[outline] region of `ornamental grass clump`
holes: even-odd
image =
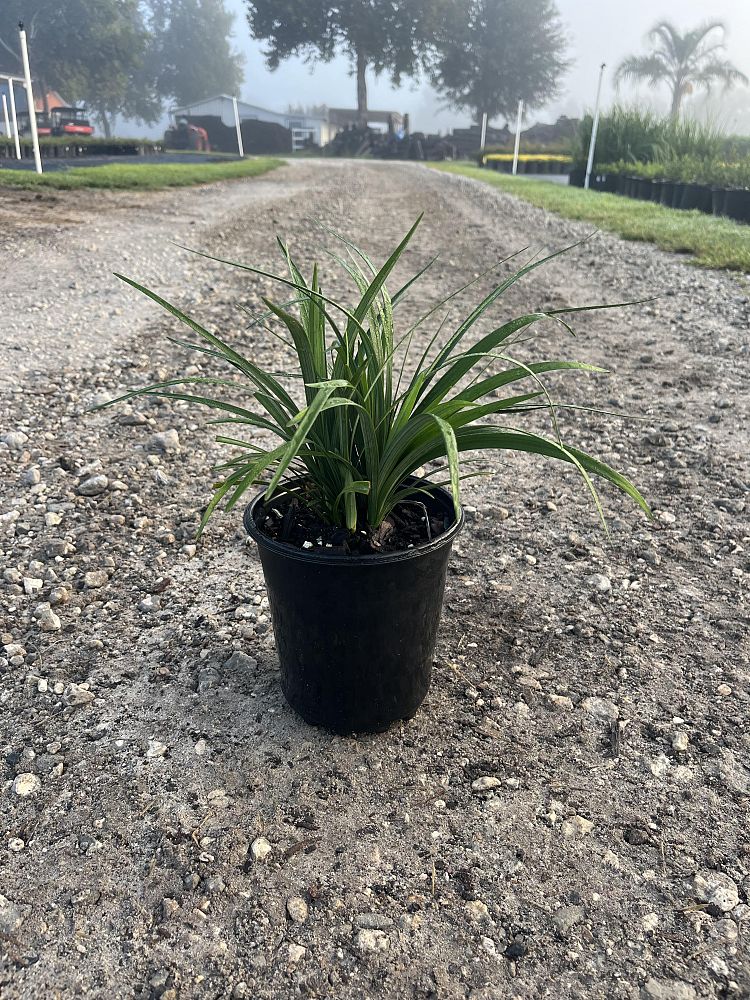
[[[234,428],[216,438],[233,453],[219,469],[220,475],[202,519],[200,531],[221,502],[231,510],[254,485],[263,485],[267,502],[296,490],[322,523],[359,535],[373,535],[400,504],[417,502],[430,490],[426,481],[409,478],[428,463],[442,463],[430,473],[430,483],[449,485],[458,518],[461,480],[467,476],[465,454],[519,451],[561,460],[578,470],[602,515],[592,476],[611,482],[648,512],[646,501],[628,479],[598,459],[563,442],[557,422],[557,407],[540,377],[543,373],[570,370],[600,373],[603,369],[577,361],[557,360],[519,361],[512,350],[544,320],[554,319],[570,331],[563,314],[607,307],[597,306],[536,311],[505,321],[479,336],[475,330],[508,287],[563,251],[526,263],[497,284],[462,320],[449,330],[447,313],[417,357],[410,356],[417,332],[478,279],[445,296],[411,326],[397,322],[403,300],[434,260],[389,296],[385,285],[421,222],[421,217],[379,269],[359,248],[339,236],[342,252],[330,255],[357,286],[357,302],[350,308],[324,294],[317,264],[308,280],[281,239],[279,244],[289,276],[272,275],[256,267],[221,261],[276,281],[286,290],[283,305],[265,298],[266,311],[256,324],[280,337],[295,364],[285,372],[269,372],[149,289],[119,274],[122,279],[164,307],[192,330],[198,340],[178,343],[228,364],[240,381],[198,376],[171,379],[126,393],[111,403],[146,395],[199,404],[219,413],[217,422]],[[541,409],[549,413],[552,431],[549,437],[521,425]],[[212,386],[240,394],[239,401],[194,393],[192,386]],[[274,442],[263,444],[258,430],[273,434]]]

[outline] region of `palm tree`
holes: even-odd
[[[726,91],[737,83],[748,84],[748,78],[721,54],[725,51],[725,25],[719,21],[707,22],[682,34],[669,21],[660,21],[646,36],[652,44],[652,51],[644,55],[634,55],[623,60],[616,72],[616,80],[629,79],[648,82],[652,86],[667,82],[672,92],[671,117],[678,118],[684,97],[699,87],[709,92],[714,84],[721,83]]]

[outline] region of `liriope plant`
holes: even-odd
[[[559,432],[555,405],[541,378],[544,373],[571,370],[601,373],[604,369],[578,361],[546,360],[524,363],[509,352],[543,320],[554,319],[570,330],[562,314],[612,307],[599,305],[533,312],[508,320],[478,337],[474,328],[511,285],[564,250],[528,262],[499,282],[454,329],[445,334],[445,316],[408,374],[407,365],[415,332],[478,279],[442,298],[420,320],[396,334],[398,307],[416,281],[431,267],[432,261],[390,296],[385,285],[421,222],[421,216],[379,269],[364,252],[340,236],[341,253],[330,254],[356,285],[359,298],[351,308],[325,295],[321,287],[317,264],[307,280],[284,243],[278,240],[289,276],[271,274],[256,267],[210,258],[274,280],[292,293],[282,305],[265,298],[266,311],[257,323],[280,337],[295,359],[295,371],[273,372],[264,369],[151,290],[122,275],[117,276],[155,301],[191,329],[198,340],[177,343],[226,362],[245,382],[209,377],[179,377],[133,390],[104,405],[146,395],[194,403],[219,412],[218,423],[245,430],[222,433],[216,440],[232,449],[232,457],[217,469],[220,475],[202,518],[200,532],[219,503],[231,510],[253,486],[261,484],[269,501],[282,486],[304,481],[306,497],[326,523],[372,533],[399,503],[414,497],[427,487],[408,478],[424,464],[444,460],[432,478],[445,475],[458,513],[467,452],[523,451],[569,463],[580,473],[603,520],[602,508],[592,476],[611,482],[649,513],[647,502],[628,478],[586,452],[565,444]],[[191,386],[214,386],[239,391],[254,401],[241,403],[195,393]],[[541,408],[550,412],[553,434],[547,437],[519,424]],[[276,440],[267,446],[259,441],[258,430],[270,432]],[[301,379],[304,402],[293,394]]]

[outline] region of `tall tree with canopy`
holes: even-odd
[[[652,51],[642,55],[632,55],[623,60],[616,72],[616,80],[643,81],[652,86],[667,84],[671,93],[671,116],[675,119],[679,117],[684,98],[698,88],[710,92],[714,85],[719,84],[728,89],[738,83],[748,84],[748,78],[724,56],[726,28],[721,21],[707,22],[682,34],[670,21],[661,21],[652,28],[647,37]]]
[[[377,74],[387,72],[392,82],[397,85],[403,76],[412,76],[418,72],[447,0],[339,0],[338,4],[318,0],[247,0],[248,18],[252,35],[266,43],[265,56],[270,69],[275,70],[283,60],[292,56],[301,56],[310,61],[328,61],[341,51],[350,58],[357,88],[357,104],[360,120],[365,122],[368,110],[366,73],[369,68]]]
[[[157,121],[162,108],[154,78],[148,73],[147,54],[150,38],[144,19],[144,12],[139,0],[65,0],[64,5],[57,0],[3,0],[0,10],[0,51],[3,63],[18,73],[20,66],[17,26],[18,21],[24,21],[29,42],[32,71],[45,94],[48,88],[56,89],[71,103],[84,101],[92,108],[106,134],[110,134],[112,117],[119,114],[149,122]]]
[[[432,83],[453,108],[472,111],[478,121],[485,112],[489,119],[512,116],[521,97],[527,109],[538,108],[559,94],[561,79],[569,64],[565,56],[567,44],[555,0],[455,0],[447,7],[438,37],[431,70]]]
[[[159,91],[163,96],[174,99],[180,104],[187,104],[217,93],[236,94],[243,80],[242,56],[232,51],[230,39],[235,16],[226,9],[224,0],[148,0],[151,16],[149,24],[154,36],[154,43],[150,57]]]

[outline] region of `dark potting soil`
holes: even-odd
[[[398,504],[377,529],[359,529],[352,533],[348,528],[330,525],[306,502],[303,492],[290,495],[283,495],[258,507],[255,520],[260,532],[275,540],[306,551],[323,551],[339,554],[366,555],[403,551],[433,540],[449,528],[454,522],[453,514],[446,513],[442,505],[429,495],[419,494],[414,499]]]

